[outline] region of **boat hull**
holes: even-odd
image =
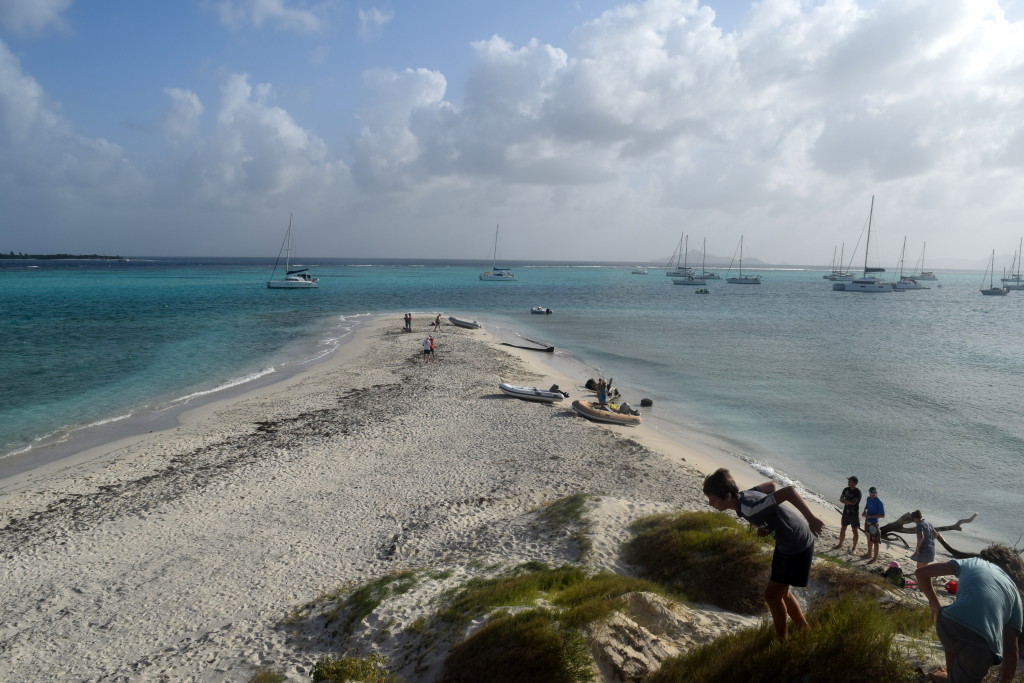
[[[833,282],[833,291],[857,292],[866,293],[890,293],[894,291],[891,283],[887,283],[877,278],[861,278],[846,282]]]
[[[318,281],[314,279],[312,280],[287,280],[272,280],[267,282],[267,288],[282,289],[306,289],[319,288]]]
[[[706,281],[695,277],[688,277],[686,278],[673,278],[673,284],[678,285],[686,285],[701,286],[706,285]]]
[[[513,273],[504,273],[486,272],[479,275],[479,280],[484,281],[517,281]]]
[[[982,289],[981,292],[982,294],[988,296],[1004,296],[1008,294],[1009,290],[1002,288],[994,288]]]
[[[578,414],[592,421],[630,426],[635,426],[641,424],[641,417],[638,415],[631,415],[613,412],[610,410],[602,410],[596,402],[576,400],[572,403],[573,410]]]
[[[465,320],[450,316],[448,319],[450,324],[467,329],[480,329],[481,325],[476,321]]]
[[[565,397],[562,393],[542,389],[534,387],[528,387],[499,383],[499,390],[506,395],[527,401],[545,403],[553,403],[563,401]]]
[[[732,284],[757,285],[761,285],[761,281],[760,277],[731,277],[726,279],[726,282]]]

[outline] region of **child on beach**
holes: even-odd
[[[709,505],[719,511],[732,510],[741,518],[758,528],[760,534],[774,533],[776,543],[769,580],[765,593],[765,600],[772,615],[775,630],[780,640],[785,640],[788,626],[787,616],[793,620],[795,628],[801,630],[807,627],[807,622],[790,586],[807,587],[814,548],[814,537],[820,535],[826,525],[815,516],[794,487],[787,486],[777,490],[775,484],[769,481],[741,493],[728,469],[721,468],[705,478],[703,486]],[[789,502],[801,515],[796,514],[785,502]]]
[[[840,502],[843,506],[841,517],[841,528],[838,542],[832,549],[841,549],[844,543],[847,527],[851,527],[852,533],[852,544],[850,552],[855,552],[858,544],[859,536],[861,492],[857,486],[859,479],[855,476],[849,476],[848,484],[841,493]]]
[[[917,544],[914,554],[910,558],[916,562],[917,569],[935,561],[935,539],[941,537],[930,523],[924,520],[923,515],[920,510],[914,510],[911,514],[911,520],[916,524]]]
[[[868,560],[868,565],[877,561],[880,547],[880,527],[879,520],[885,516],[884,504],[877,496],[877,487],[869,487],[869,496],[865,504],[863,515],[865,519],[865,530],[867,538],[867,552],[860,557]]]

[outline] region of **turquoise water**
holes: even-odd
[[[65,451],[84,441],[82,425],[127,423],[247,381],[266,380],[332,350],[366,314],[391,313],[400,329],[404,312],[440,312],[475,318],[507,337],[514,331],[558,346],[559,354],[581,360],[616,378],[627,399],[654,398],[649,421],[659,429],[678,432],[710,451],[724,450],[832,500],[853,473],[864,486],[876,485],[892,514],[920,507],[936,525],[980,513],[963,537],[970,547],[991,540],[1018,541],[1023,497],[1017,482],[1024,441],[1020,412],[1024,382],[1024,291],[1001,297],[980,296],[981,273],[946,273],[928,290],[877,295],[834,292],[818,270],[766,270],[760,287],[709,281],[709,295],[697,295],[653,269],[648,276],[631,276],[629,267],[518,267],[516,283],[478,282],[481,264],[440,263],[379,265],[323,260],[314,268],[322,288],[308,291],[266,290],[271,264],[262,259],[170,260],[122,263],[0,261],[0,454],[26,459],[44,455],[53,440],[63,440]],[[530,315],[530,306],[553,308],[553,316]]]

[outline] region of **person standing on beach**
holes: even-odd
[[[880,547],[880,527],[879,520],[885,516],[884,503],[877,497],[877,488],[872,486],[869,490],[869,496],[865,504],[863,515],[865,519],[865,530],[867,538],[867,552],[860,557],[869,560],[868,565],[877,561]]]
[[[785,640],[788,629],[787,615],[797,630],[807,628],[807,621],[797,600],[790,590],[790,586],[807,587],[814,548],[814,537],[821,534],[825,526],[824,522],[816,517],[793,486],[787,486],[777,490],[775,484],[769,481],[741,493],[728,469],[721,468],[705,478],[703,488],[709,505],[719,511],[732,510],[741,518],[757,528],[759,534],[774,533],[776,544],[772,561],[770,578],[764,595],[772,616],[775,630],[780,640]],[[783,506],[787,502],[798,511],[799,515],[788,506]]]
[[[911,514],[911,519],[916,525],[917,545],[914,553],[910,558],[916,562],[917,569],[935,561],[935,539],[940,536],[931,523],[924,520],[923,515],[920,510],[914,510]]]
[[[855,476],[849,476],[848,484],[841,493],[839,501],[843,506],[841,517],[841,528],[838,542],[832,549],[841,549],[844,543],[847,527],[851,527],[852,535],[852,545],[850,551],[852,553],[856,552],[859,538],[861,492],[857,486],[859,479]]]
[[[439,314],[438,313],[433,323],[435,330],[439,333],[441,326],[441,315]]]
[[[599,378],[597,385],[596,391],[597,395],[598,403],[603,406],[607,403],[608,393],[607,386],[603,378]]]
[[[432,351],[432,337],[428,336],[423,340],[422,345],[422,357],[424,362],[427,362]]]
[[[1001,664],[999,681],[1008,683],[1014,679],[1020,652],[1019,640],[1024,629],[1024,608],[1021,593],[1024,588],[1024,563],[1016,550],[1001,544],[993,544],[980,552],[976,557],[926,565],[916,570],[920,588],[928,600],[936,630],[945,651],[946,668],[930,672],[931,680],[974,683],[983,681],[992,665]],[[955,575],[959,583],[956,600],[949,606],[941,607],[932,582],[933,577]]]
[[[430,346],[429,351],[430,361],[432,362],[436,359],[435,352],[435,341],[432,335],[428,337]]]

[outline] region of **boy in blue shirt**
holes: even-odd
[[[790,590],[790,586],[807,587],[814,548],[814,537],[820,535],[824,528],[824,523],[814,515],[793,486],[787,486],[777,490],[774,483],[769,481],[741,493],[727,468],[721,468],[704,479],[703,490],[710,506],[720,511],[731,510],[757,528],[759,534],[773,533],[776,541],[771,567],[771,574],[765,593],[765,599],[773,618],[774,627],[780,640],[785,640],[788,626],[787,616],[793,620],[795,628],[799,630],[807,627],[807,621],[796,598]],[[785,502],[789,502],[801,515],[796,514]]]
[[[877,487],[869,487],[869,496],[865,503],[863,515],[865,519],[865,530],[867,538],[867,551],[861,558],[869,559],[868,565],[877,561],[880,547],[880,527],[879,520],[885,517],[884,505],[877,495]]]

